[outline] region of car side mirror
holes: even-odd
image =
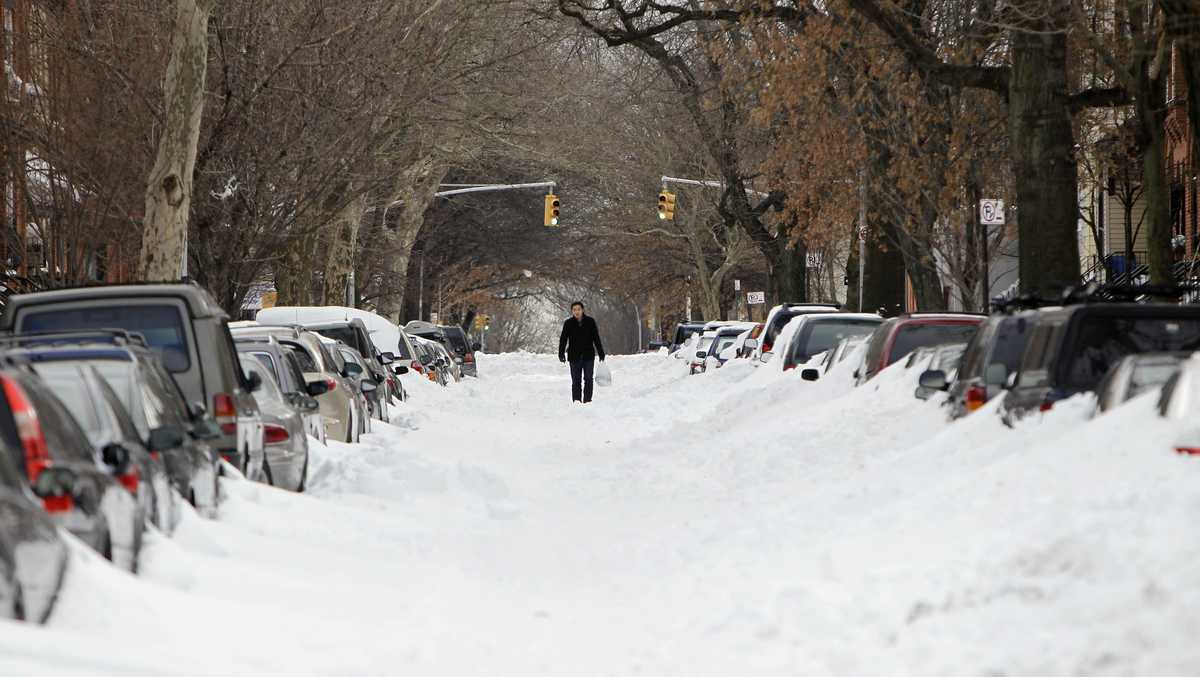
[[[1018,372],[1014,372],[1008,375],[1007,379],[1005,380],[1004,389],[1011,389],[1015,387],[1017,383],[1018,377]]]
[[[806,381],[817,381],[820,377],[820,373],[818,369],[812,368],[806,368],[801,371],[801,378]]]
[[[364,372],[361,366],[355,363],[347,362],[344,367],[342,374],[342,376],[350,378],[351,377],[358,377]]]
[[[395,368],[396,374],[403,375],[409,373],[409,367],[405,365],[400,365]]]
[[[319,401],[310,396],[305,395],[301,395],[297,399],[298,407],[302,412],[309,413],[314,413],[318,411],[320,407]]]
[[[363,393],[370,393],[376,391],[378,387],[375,383],[368,380],[361,381],[360,387]]]
[[[1008,375],[1007,370],[1004,364],[996,363],[989,364],[985,372],[984,380],[985,384],[991,386],[1004,387],[1008,380]]]
[[[105,446],[101,452],[101,461],[115,473],[120,474],[124,474],[130,460],[129,450],[121,444],[113,443]]]
[[[323,380],[316,380],[305,383],[305,392],[309,395],[315,397],[325,394],[329,391],[329,384]]]
[[[252,372],[247,375],[247,383],[249,392],[253,393],[259,390],[262,385],[262,377],[256,372]]]
[[[948,384],[945,372],[941,370],[926,370],[919,376],[919,385],[924,388],[937,391],[945,390],[948,386]]]
[[[758,344],[757,340],[753,339],[746,339],[743,344],[745,350],[750,351],[756,350],[758,348]]]
[[[397,360],[394,354],[390,352],[380,354],[378,359],[381,364],[386,366],[392,364]]]
[[[150,431],[150,433],[147,445],[151,451],[160,452],[180,447],[184,444],[184,434],[177,426],[161,426]]]
[[[222,432],[220,428],[213,419],[207,416],[203,416],[198,418],[192,427],[191,434],[193,438],[200,440],[210,440],[215,439],[221,436]]]
[[[696,353],[696,357],[700,359],[703,359],[707,357],[707,351],[697,351]]]
[[[69,468],[60,466],[51,466],[40,470],[31,488],[34,495],[41,499],[64,499],[73,497],[76,478],[76,473]]]

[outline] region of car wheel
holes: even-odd
[[[262,468],[262,476],[266,479],[265,483],[271,486],[275,486],[274,483],[273,474],[269,465],[269,461],[264,452],[264,456]]]

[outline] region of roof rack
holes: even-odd
[[[133,345],[141,347],[148,347],[145,337],[140,333],[118,328],[100,328],[102,329],[73,330],[38,332],[27,332],[0,335],[0,343],[11,344],[57,344],[80,343],[110,343],[114,345]]]
[[[991,307],[996,313],[1009,314],[1024,310],[1033,310],[1049,306],[1057,306],[1062,304],[1061,300],[1046,299],[1035,293],[1030,293],[1009,298],[997,297],[991,300]]]
[[[842,308],[842,304],[838,303],[820,302],[788,302],[781,304],[785,307],[814,306],[835,308],[840,310]]]
[[[1141,302],[1154,299],[1182,299],[1186,294],[1200,291],[1200,285],[1192,284],[1144,284],[1140,285],[1120,284],[1099,285],[1093,282],[1079,287],[1071,287],[1064,290],[1061,302],[1064,306],[1088,303],[1119,302]]]

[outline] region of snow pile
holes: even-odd
[[[741,359],[690,378],[677,360],[654,354],[609,358],[615,380],[590,406],[570,403],[568,369],[553,356],[520,353],[480,356],[481,378],[442,388],[415,378],[393,426],[377,424],[361,445],[314,444],[309,494],[299,496],[236,480],[223,483],[229,498],[215,523],[187,513],[174,539],[153,538],[138,579],[111,568],[77,545],[63,599],[48,628],[0,625],[0,674],[563,674],[744,675],[1197,674],[1200,646],[1191,635],[1200,612],[1200,539],[1192,535],[1200,500],[1200,463],[1170,451],[1179,425],[1154,416],[1152,394],[1092,421],[1088,397],[1074,398],[1012,430],[1000,425],[993,404],[952,425],[936,402],[913,398],[920,369],[895,365],[861,388],[851,387],[859,356],[851,355],[816,382]]]

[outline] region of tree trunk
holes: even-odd
[[[772,241],[772,247],[767,261],[771,300],[775,303],[802,302],[808,301],[806,280],[807,272],[807,248],[802,241],[790,245],[787,234],[781,234]]]
[[[891,225],[875,224],[870,232],[883,235],[874,238],[869,235],[866,245],[866,260],[864,272],[863,312],[879,312],[886,316],[894,316],[904,311],[904,286],[905,266],[904,257],[895,245],[895,232]]]
[[[139,263],[140,275],[143,280],[178,280],[186,276],[187,232],[194,169],[203,107],[208,51],[207,22],[217,0],[177,0],[172,51],[166,70],[164,124],[158,144],[156,160],[149,177],[145,199],[144,227]]]
[[[1146,130],[1151,140],[1143,150],[1143,176],[1148,230],[1146,235],[1147,259],[1151,284],[1167,284],[1173,281],[1172,268],[1170,190],[1167,176],[1165,155],[1166,137],[1163,116],[1148,111],[1152,119],[1160,121],[1157,126],[1150,125]],[[1157,106],[1159,101],[1153,101],[1148,104],[1139,103],[1138,108]]]
[[[1079,259],[1076,235],[1077,209],[1077,175],[1067,81],[1067,33],[1063,30],[1070,3],[1062,3],[1061,7],[1044,9],[1051,17],[1039,16],[1009,32],[1012,45],[1012,66],[1009,87],[1009,130],[1012,147],[1012,165],[1016,188],[1016,204],[1018,217],[1020,290],[1024,293],[1056,293],[1079,282]]]
[[[395,192],[396,199],[402,201],[393,211],[399,210],[398,221],[395,227],[384,224],[388,249],[391,253],[390,266],[384,273],[377,309],[380,314],[399,324],[405,303],[409,265],[413,246],[424,222],[424,214],[435,199],[435,194],[448,169],[436,164],[433,156],[426,156],[416,160],[402,175],[400,184]]]
[[[358,246],[358,234],[361,221],[366,209],[366,195],[359,194],[341,209],[335,217],[333,225],[326,233],[326,254],[323,281],[323,304],[328,305],[345,305],[347,301],[347,290],[350,284],[350,274],[354,269],[354,255]]]

